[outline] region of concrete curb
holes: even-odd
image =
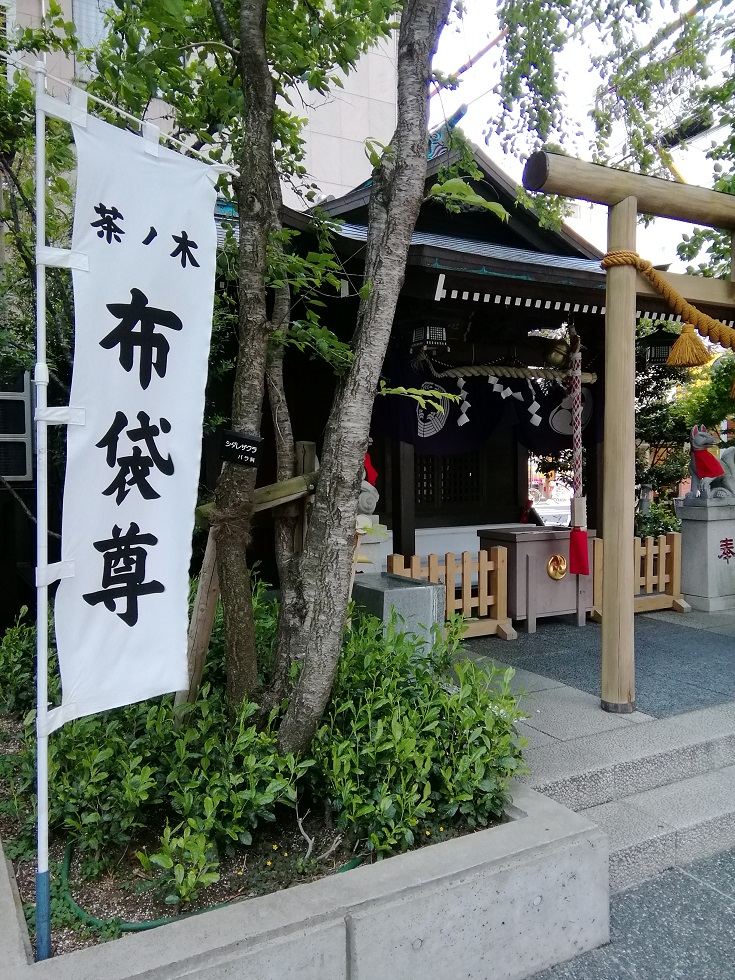
[[[372,980],[379,976],[410,977],[431,976],[433,980],[455,980],[459,975],[477,980],[519,980],[609,941],[608,853],[606,836],[591,821],[523,786],[516,786],[507,824],[305,885],[239,904],[34,965],[25,955],[27,936],[20,906],[14,902],[4,860],[0,865],[0,963],[14,965],[8,980],[142,980],[219,980],[246,975],[254,980],[282,980],[283,976],[298,976],[302,980]]]

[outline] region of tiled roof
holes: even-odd
[[[465,254],[490,258],[503,261],[528,264],[546,268],[550,267],[567,270],[598,274],[604,278],[604,273],[598,260],[555,255],[524,249],[517,249],[471,239],[414,231],[411,241],[411,245],[434,247]],[[359,241],[367,241],[367,227],[360,225],[344,224],[339,227],[338,233],[341,237]]]

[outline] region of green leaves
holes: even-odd
[[[422,837],[434,822],[460,816],[471,826],[487,823],[491,816],[500,814],[506,801],[508,780],[513,773],[522,770],[520,747],[513,725],[521,716],[509,686],[513,672],[489,676],[464,662],[457,665],[459,688],[446,683],[446,674],[461,631],[461,616],[449,625],[447,639],[437,634],[431,647],[400,630],[395,620],[385,627],[379,620],[367,617],[354,622],[346,640],[330,707],[311,748],[317,763],[309,777],[316,791],[330,798],[340,831],[350,829],[380,855],[414,846],[417,833]]]
[[[380,166],[383,155],[390,156],[393,152],[390,145],[386,145],[375,139],[365,139],[365,154],[374,170]]]
[[[193,832],[190,826],[177,825],[173,830],[167,821],[161,840],[161,850],[148,856],[146,852],[138,851],[136,855],[144,868],[150,875],[155,867],[162,871],[157,880],[157,886],[160,891],[167,893],[164,900],[169,906],[192,901],[205,888],[219,880],[219,863],[216,850],[205,834]],[[174,836],[181,829],[181,835]]]
[[[444,392],[439,390],[433,391],[429,389],[419,389],[401,386],[389,387],[381,380],[379,384],[378,395],[401,395],[414,399],[421,408],[429,406],[442,413],[445,411],[446,403],[459,401],[459,395]]]
[[[0,642],[0,709],[23,714],[31,710],[35,704],[35,663],[36,631],[33,625],[25,621],[28,613],[27,607],[23,606],[20,611],[13,626],[4,633]]]
[[[447,203],[467,207],[478,207],[489,211],[502,220],[507,221],[509,216],[505,208],[496,202],[489,201],[477,194],[467,182],[460,177],[454,177],[433,185],[429,192],[429,196],[440,199]]]

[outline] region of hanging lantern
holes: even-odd
[[[412,336],[411,349],[413,352],[416,348],[431,349],[447,348],[447,330],[445,322],[427,320],[413,327]]]
[[[678,339],[677,334],[664,329],[659,329],[639,340],[638,345],[644,355],[645,366],[665,366],[672,348]]]

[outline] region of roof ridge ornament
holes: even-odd
[[[430,161],[447,153],[450,149],[449,145],[448,138],[451,133],[456,127],[467,112],[467,105],[463,104],[443,123],[435,130],[429,134],[429,143],[427,155],[427,160]]]

